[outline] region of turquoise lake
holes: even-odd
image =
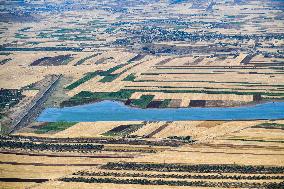
[[[59,121],[76,122],[112,121],[164,121],[199,120],[246,120],[269,119],[284,119],[284,102],[272,102],[250,106],[241,107],[223,108],[179,108],[175,109],[171,108],[159,109],[140,109],[127,106],[120,102],[112,101],[103,101],[87,105],[59,108],[48,108],[43,111],[37,120],[43,122],[55,122]]]

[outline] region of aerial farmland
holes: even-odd
[[[0,0],[0,171],[0,188],[100,188],[104,189],[153,188],[161,189],[190,188],[260,188],[277,189],[284,187],[284,20],[284,3],[280,0],[111,0],[86,1],[40,0],[36,1],[20,0]]]

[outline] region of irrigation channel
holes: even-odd
[[[57,108],[47,108],[41,113],[37,120],[44,122],[55,122],[59,121],[74,122],[83,122],[106,121],[170,121],[193,120],[254,120],[277,119],[284,119],[284,102],[272,102],[250,106],[226,108],[176,108],[154,109],[140,109],[127,106],[120,102],[112,101],[102,101],[96,103],[85,105],[71,107]]]

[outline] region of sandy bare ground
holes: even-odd
[[[96,137],[100,136],[104,133],[112,129],[121,125],[130,124],[138,124],[142,122],[100,122],[90,123],[86,122],[84,123],[79,123],[73,126],[72,127],[60,132],[53,135],[53,137],[65,138],[68,137]]]
[[[283,130],[277,129],[268,129],[250,128],[253,126],[264,122],[262,121],[230,121],[232,122],[218,123],[206,123],[202,122],[200,123],[188,124],[186,128],[184,121],[179,127],[172,127],[170,126],[156,136],[163,136],[174,135],[179,133],[188,135],[198,140],[196,144],[181,147],[176,150],[170,150],[162,152],[151,157],[150,156],[138,158],[140,162],[178,163],[179,162],[194,164],[198,163],[203,164],[229,164],[258,165],[273,165],[278,166],[284,164],[283,141]],[[181,133],[180,127],[184,127],[184,132]],[[172,124],[178,125],[178,122]]]

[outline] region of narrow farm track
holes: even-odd
[[[39,94],[29,108],[23,112],[22,116],[19,116],[19,118],[13,121],[11,129],[9,132],[9,134],[11,134],[15,132],[17,130],[24,127],[33,121],[39,114],[42,111],[44,102],[46,102],[46,101],[53,91],[55,89],[56,85],[61,77],[61,75],[58,76],[57,75],[47,88],[42,91],[41,94]]]

